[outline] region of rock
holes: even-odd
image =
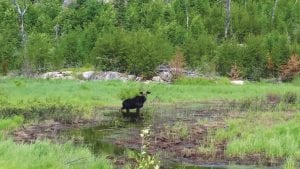
[[[95,73],[92,77],[91,79],[96,80],[124,80],[122,81],[127,80],[127,76],[124,75],[118,72],[109,71],[107,72],[103,72]]]
[[[57,77],[61,77],[62,76],[60,72],[56,71],[54,72],[47,72],[41,75],[42,78],[45,79],[49,79]]]
[[[232,79],[231,84],[238,85],[243,85],[244,83],[244,81],[242,80],[233,80]]]
[[[70,71],[63,71],[65,72],[60,72],[65,76],[72,76],[72,73],[74,72]]]
[[[83,72],[82,74],[82,78],[85,80],[90,80],[95,73],[94,71],[86,71],[88,72]]]
[[[135,81],[142,81],[143,77],[136,77]]]
[[[152,81],[157,82],[164,82],[161,78],[160,76],[154,76],[152,79]]]
[[[40,77],[44,79],[74,79],[72,75],[72,71],[65,71],[63,72],[56,71],[52,72],[47,72],[41,75]]]
[[[171,82],[173,77],[174,76],[170,73],[172,72],[161,72],[160,74],[159,72],[159,77],[163,80],[167,82]]]
[[[105,72],[105,80],[120,80],[120,79],[122,75],[122,74],[118,72],[114,72],[108,71],[110,72]]]
[[[129,80],[135,80],[136,78],[136,76],[134,75],[128,75],[127,78]]]

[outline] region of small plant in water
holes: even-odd
[[[147,153],[147,147],[149,146],[150,142],[149,143],[150,127],[152,126],[149,126],[147,127],[141,131],[141,134],[140,134],[142,142],[141,148],[139,156],[137,160],[137,169],[158,169],[160,168],[159,164],[161,163],[159,162],[161,161],[157,160],[155,156],[152,156]]]
[[[187,124],[180,122],[176,122],[174,125],[170,126],[165,126],[166,133],[169,138],[174,139],[184,139],[188,138],[189,134],[189,129],[187,125]]]

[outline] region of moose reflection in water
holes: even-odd
[[[140,92],[140,94],[132,98],[127,99],[122,102],[122,106],[121,111],[124,118],[140,118],[140,110],[143,106],[143,105],[147,99],[147,95],[151,93],[152,92],[146,91],[148,92]],[[136,109],[136,113],[130,113],[130,109]],[[126,112],[123,111],[125,108]]]

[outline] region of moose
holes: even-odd
[[[147,92],[143,93],[145,92],[140,92],[140,95],[138,95],[132,98],[127,99],[122,102],[122,106],[121,111],[124,117],[129,116],[130,116],[129,110],[132,109],[136,109],[136,113],[135,116],[138,117],[139,117],[139,114],[140,110],[143,106],[143,105],[145,102],[147,98],[147,95],[151,93],[152,92],[147,91]],[[126,109],[126,114],[124,114],[123,110]]]

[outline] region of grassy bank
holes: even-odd
[[[23,124],[23,117],[19,116],[15,116],[11,118],[0,119],[0,169],[66,169],[89,169],[98,168],[109,169],[113,168],[111,164],[107,160],[102,157],[97,157],[93,156],[91,152],[87,148],[83,147],[74,147],[74,145],[70,143],[60,144],[55,144],[48,141],[39,141],[34,144],[19,144],[15,143],[7,137],[7,133],[19,127]]]
[[[112,165],[105,159],[101,157],[96,157],[92,155],[90,151],[86,148],[79,147],[75,147],[71,144],[53,144],[47,141],[41,141],[34,144],[17,144],[10,140],[2,140],[0,143],[0,169],[50,169],[94,169],[98,168],[107,169],[113,169]]]
[[[226,154],[229,156],[243,158],[250,155],[259,155],[262,157],[273,159],[284,159],[288,158],[296,161],[300,161],[300,111],[296,112],[249,112],[246,117],[240,118],[228,119],[226,123],[227,123],[227,127],[225,129],[221,129],[216,132],[216,137],[218,141],[225,140],[227,143]]]
[[[104,106],[120,106],[122,92],[132,90],[149,90],[153,93],[149,97],[149,101],[158,101],[162,103],[170,103],[180,101],[199,101],[217,99],[226,99],[224,100],[240,99],[263,96],[269,93],[275,93],[282,94],[289,91],[294,92],[300,95],[300,86],[291,84],[279,84],[257,83],[251,83],[241,86],[232,85],[223,80],[215,81],[199,80],[194,83],[180,81],[172,85],[168,84],[148,84],[132,82],[125,83],[118,81],[90,81],[82,82],[74,80],[51,80],[23,79],[17,78],[15,79],[0,79],[0,104],[10,104],[17,107],[21,107],[27,104],[38,103],[51,103],[56,102],[67,103],[83,107]]]

